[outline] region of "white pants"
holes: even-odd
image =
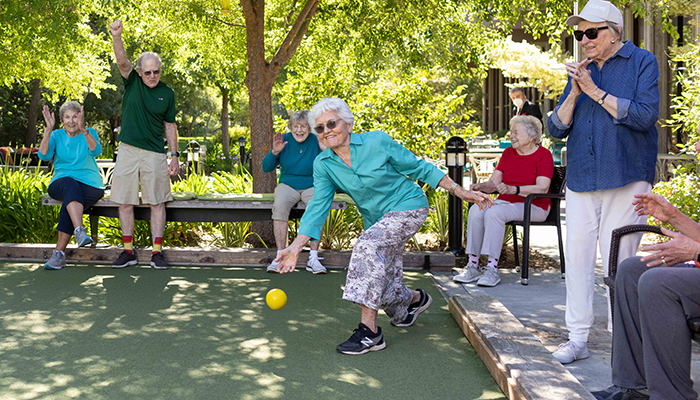
[[[518,220],[522,220],[524,215],[524,203],[512,203],[502,200],[495,200],[494,205],[488,209],[482,210],[475,204],[469,209],[467,231],[467,254],[480,255],[484,254],[497,259],[500,257],[505,231],[505,223],[509,221]],[[536,206],[531,206],[531,221],[541,222],[545,220],[549,211]]]
[[[566,311],[565,318],[570,340],[581,342],[587,342],[589,330],[594,321],[593,300],[595,281],[595,268],[597,257],[596,243],[599,247],[605,276],[609,274],[609,255],[612,230],[626,225],[646,223],[647,216],[638,216],[633,207],[634,194],[651,192],[651,184],[644,181],[635,181],[621,188],[602,190],[591,192],[575,192],[566,187],[566,228],[567,232],[566,245]],[[625,235],[620,242],[619,260],[623,260],[636,254],[643,234]],[[612,331],[609,292],[607,298],[608,308],[608,330]]]

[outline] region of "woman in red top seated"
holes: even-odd
[[[469,261],[466,267],[453,278],[455,282],[465,283],[477,281],[478,286],[496,286],[500,281],[497,265],[503,242],[506,221],[521,220],[524,215],[524,203],[526,196],[532,193],[547,193],[554,170],[553,160],[551,152],[540,145],[542,136],[542,122],[535,117],[522,115],[514,117],[510,120],[512,146],[505,150],[494,172],[488,181],[471,185],[471,190],[492,193],[498,192],[499,196],[492,207],[482,210],[473,206],[469,209],[467,231],[467,250]],[[532,201],[531,214],[531,221],[545,221],[552,203],[546,198],[539,198]],[[481,254],[488,255],[488,263],[485,269],[478,268],[478,259]]]

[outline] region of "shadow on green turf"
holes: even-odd
[[[61,271],[45,271],[35,265],[0,263],[0,320],[4,338],[0,344],[0,398],[169,399],[459,399],[501,399],[505,398],[451,317],[446,304],[428,276],[417,272],[406,273],[405,282],[410,287],[423,287],[434,297],[434,305],[410,328],[392,328],[387,317],[380,313],[387,349],[362,356],[347,356],[335,353],[335,346],[349,337],[359,321],[359,307],[341,299],[346,272],[338,271],[315,276],[304,271],[286,275],[266,274],[262,269],[240,268],[173,268],[164,272],[141,267],[118,270],[93,266],[69,267]],[[267,291],[274,287],[284,289],[290,301],[280,312],[269,309],[263,300]]]

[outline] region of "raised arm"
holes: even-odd
[[[133,67],[127,57],[122,38],[123,25],[121,20],[115,20],[110,26],[110,32],[112,36],[114,53],[118,67],[123,78],[128,79]]]
[[[55,123],[55,119],[54,115],[50,112],[48,106],[44,104],[42,112],[46,123],[44,134],[41,142],[39,146],[39,156],[45,155],[48,156],[48,159],[41,158],[45,161],[50,160],[52,154],[48,155],[50,138]]]

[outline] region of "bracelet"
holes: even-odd
[[[516,187],[516,191],[515,195],[519,195],[520,193],[520,186],[514,186]]]
[[[448,188],[448,192],[452,195],[454,195],[455,188],[456,189],[459,185],[455,182],[453,182],[453,183],[449,189]]]

